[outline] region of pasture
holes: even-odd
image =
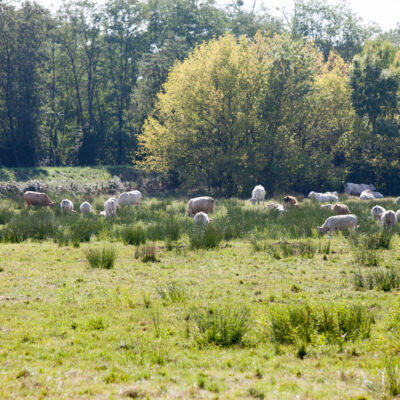
[[[216,213],[206,230],[194,228],[192,220],[185,215],[186,203],[183,199],[145,198],[140,207],[121,208],[114,219],[104,219],[96,215],[64,214],[59,210],[59,198],[52,197],[57,203],[54,209],[24,209],[22,199],[4,199],[0,201],[0,357],[2,368],[0,376],[0,398],[103,399],[137,398],[160,399],[234,399],[375,399],[390,398],[400,393],[400,377],[397,370],[397,356],[400,350],[400,315],[398,293],[400,285],[400,224],[387,234],[369,214],[375,203],[397,210],[394,199],[361,202],[347,198],[341,198],[358,217],[359,227],[355,233],[337,233],[333,236],[318,236],[317,229],[332,212],[307,199],[284,215],[239,199],[216,200]],[[102,210],[104,198],[73,198],[76,211],[81,201],[90,200],[97,212]]]

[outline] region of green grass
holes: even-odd
[[[400,244],[399,227],[395,226],[389,245],[370,246],[379,257],[380,268],[360,266],[354,255],[357,248],[346,233],[320,238],[315,230],[330,213],[307,201],[300,203],[299,209],[281,216],[269,213],[265,206],[252,207],[242,200],[217,200],[212,223],[218,232],[217,247],[192,247],[193,220],[185,216],[185,201],[170,199],[145,199],[139,208],[118,209],[116,218],[109,220],[97,216],[63,215],[57,210],[23,210],[17,202],[0,200],[0,210],[7,210],[0,228],[0,362],[3,367],[0,377],[0,398],[106,399],[137,398],[202,398],[239,399],[245,398],[376,399],[392,398],[400,386],[396,359],[389,360],[400,351],[400,324],[398,290],[390,271],[398,268]],[[347,205],[358,215],[360,235],[379,237],[382,228],[369,215],[372,204],[348,200]],[[85,255],[91,250],[100,250],[112,246],[118,255],[112,269],[90,268]],[[148,240],[137,247],[123,243],[123,230],[141,226]],[[358,270],[360,282],[371,274],[375,286],[360,289],[354,282]],[[158,262],[145,262],[145,246]],[[378,202],[388,208],[395,208],[391,199]],[[164,244],[169,241],[174,243],[168,250]]]

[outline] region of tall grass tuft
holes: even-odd
[[[397,268],[391,267],[392,268],[385,269],[381,268],[372,272],[367,273],[364,275],[360,269],[358,272],[353,273],[353,284],[356,289],[367,289],[371,290],[375,288],[379,290],[388,291],[399,288],[400,286],[400,274]]]
[[[383,375],[383,379],[386,389],[392,397],[397,397],[400,393],[400,377],[399,364],[392,358],[385,361]]]
[[[124,244],[133,245],[138,245],[145,244],[147,239],[146,234],[144,227],[140,224],[136,225],[133,225],[124,227],[121,231],[121,237]]]
[[[157,288],[157,292],[163,300],[168,301],[174,303],[183,302],[186,298],[186,296],[185,289],[180,285],[175,282],[168,282],[166,286],[158,286]]]
[[[356,305],[346,306],[337,306],[333,304],[327,305],[307,305],[278,306],[271,309],[270,324],[271,341],[276,344],[312,343],[317,336],[323,336],[324,340],[331,343],[337,343],[369,337],[372,324],[374,323],[374,319],[369,310],[364,307]]]
[[[86,257],[89,264],[92,268],[99,268],[110,269],[114,267],[115,260],[117,255],[115,247],[106,246],[100,249],[88,249],[86,252]]]
[[[199,248],[207,249],[214,248],[218,247],[223,239],[223,232],[219,227],[214,224],[210,224],[205,227],[201,226],[194,226],[191,232],[189,237],[190,241],[190,245],[192,249],[201,249]]]
[[[135,251],[135,259],[139,259],[143,262],[154,262],[158,261],[157,254],[157,247],[152,244],[145,244],[147,245],[138,246]]]
[[[225,347],[242,343],[245,336],[249,329],[250,316],[249,310],[245,307],[236,307],[230,305],[213,307],[194,310],[193,314],[198,330],[198,336],[197,338],[200,345],[213,344],[219,345]]]

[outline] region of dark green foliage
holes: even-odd
[[[236,307],[227,305],[193,310],[193,317],[198,329],[198,340],[200,345],[213,344],[224,346],[229,346],[242,343],[247,331],[249,330],[250,318],[249,310],[245,307]]]

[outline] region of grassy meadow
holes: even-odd
[[[387,233],[370,216],[371,203],[346,198],[342,199],[358,217],[357,233],[345,232],[319,238],[316,228],[332,213],[314,202],[302,201],[299,208],[282,215],[267,209],[266,205],[255,206],[238,199],[216,200],[216,213],[207,229],[195,229],[192,220],[185,215],[186,199],[145,198],[140,207],[118,209],[116,219],[105,219],[96,215],[64,214],[58,208],[25,210],[21,199],[2,199],[0,206],[0,399],[118,399],[122,398],[159,399],[388,399],[400,394],[400,356],[400,313],[398,291],[400,284],[400,224]],[[90,200],[97,212],[103,209],[104,198],[73,198],[76,210],[82,200]],[[393,199],[376,201],[387,208],[398,210]]]

